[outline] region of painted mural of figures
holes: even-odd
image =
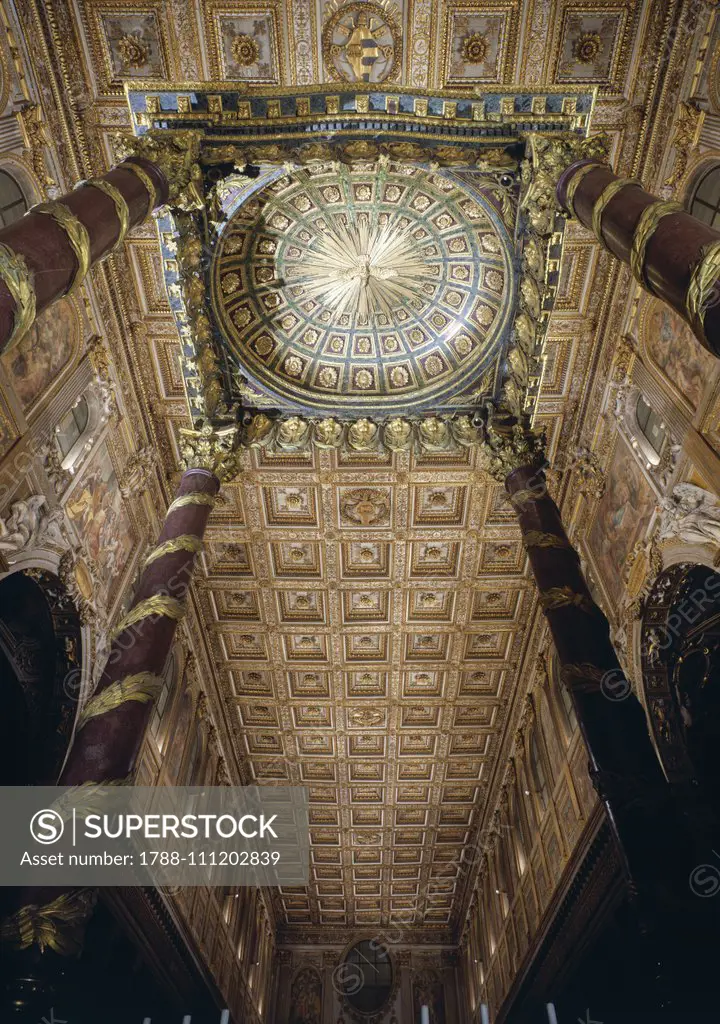
[[[79,341],[79,321],[71,300],[61,299],[40,315],[36,321],[16,346],[2,357],[3,363],[11,378],[13,388],[26,411],[58,380],[60,372],[70,361]]]
[[[720,545],[720,503],[717,496],[697,486],[687,483],[682,483],[674,487],[672,494],[662,500],[660,507],[662,515],[659,539],[676,537],[688,543]]]
[[[621,439],[617,445],[611,466],[606,475],[607,484],[605,492],[599,504],[589,537],[589,545],[611,601],[618,602],[622,594],[622,568],[649,517],[656,502],[654,494],[642,473],[634,456]]]
[[[302,969],[295,978],[293,982],[291,996],[290,1024],[320,1024],[322,1012],[322,985],[320,977],[314,969],[308,967]]]
[[[696,409],[702,400],[706,385],[715,371],[716,361],[698,342],[689,326],[665,304],[659,302],[652,307],[647,318],[645,330],[645,342],[649,356],[673,388]]]
[[[124,507],[113,465],[106,445],[102,444],[83,477],[66,502],[66,513],[81,534],[88,553],[101,570],[102,578],[110,583],[111,579],[122,570],[132,550],[133,544],[131,526]]]

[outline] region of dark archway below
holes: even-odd
[[[688,562],[668,567],[656,580],[648,599],[644,616],[641,639],[643,679],[650,719],[660,757],[671,781],[696,780],[720,821],[720,574],[709,567]]]
[[[75,608],[59,578],[40,570],[12,573],[0,582],[0,697],[3,709],[1,732],[3,750],[0,756],[0,785],[54,785],[69,743],[79,694],[81,646],[81,624]]]

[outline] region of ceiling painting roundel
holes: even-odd
[[[296,170],[262,186],[233,213],[221,236],[213,263],[212,290],[216,315],[241,373],[267,395],[300,408],[342,414],[407,412],[439,408],[472,387],[497,357],[512,303],[512,261],[509,238],[490,200],[447,175],[415,167],[390,165],[351,168],[324,165]]]

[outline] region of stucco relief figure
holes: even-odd
[[[35,495],[28,499],[16,502],[12,506],[10,515],[4,520],[0,520],[0,550],[10,552],[18,552],[33,546],[40,534],[43,523],[42,507],[46,504],[46,497],[42,495]]]
[[[678,538],[688,543],[720,545],[720,503],[717,496],[695,485],[684,483],[674,487],[671,495],[663,499],[660,505],[661,515],[660,539]]]
[[[14,503],[11,507],[10,513],[4,520],[0,518],[0,551],[5,552],[20,553],[49,542],[56,547],[66,546],[63,525],[64,516],[62,510],[57,508],[50,510],[46,508],[47,500],[45,495],[40,494]]]

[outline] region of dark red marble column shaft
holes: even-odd
[[[76,735],[58,783],[63,786],[71,786],[90,781],[100,782],[124,778],[131,774],[142,743],[154,702],[142,703],[127,699],[120,706],[88,720]],[[95,690],[94,697],[115,682],[141,672],[161,674],[171,648],[178,620],[162,615],[151,615],[124,629],[113,640],[105,669]],[[147,566],[142,574],[130,610],[154,595],[164,595],[183,601],[191,581],[195,554],[189,551],[182,550],[159,556]],[[202,538],[211,510],[210,504],[187,504],[168,513],[157,545],[183,535]],[[189,469],[182,477],[176,498],[196,492],[214,496],[219,488],[218,478],[206,469]]]
[[[591,775],[612,821],[631,876],[637,878],[651,873],[658,854],[651,846],[657,842],[656,799],[662,799],[668,787],[652,744],[644,710],[627,683],[610,640],[608,621],[590,594],[581,569],[579,559],[564,530],[558,508],[547,492],[543,471],[526,466],[509,473],[505,485],[517,514],[523,539],[562,670],[564,680],[572,696],[580,728],[589,753]]]
[[[686,212],[681,211],[662,218],[647,245],[645,256],[645,274],[651,290],[687,319],[686,300],[693,270],[700,261],[707,246],[720,242],[720,233]],[[638,185],[628,184],[609,201],[603,213],[601,223],[602,240],[609,251],[625,263],[629,263],[636,228],[644,210],[660,200]],[[563,208],[577,217],[585,227],[593,230],[593,211],[602,193],[617,177],[608,165],[596,164],[589,170],[585,170],[591,161],[584,160],[571,165],[560,177],[557,188],[558,201]],[[720,358],[720,271],[705,316],[705,337],[698,335],[699,343]],[[573,180],[579,172],[583,175],[572,194]]]
[[[31,273],[36,296],[36,315],[65,293],[72,282],[77,268],[77,260],[64,230],[52,217],[31,211],[0,231],[0,242],[22,257]],[[132,157],[101,177],[120,191],[128,206],[130,228],[142,223],[154,208],[165,203],[168,197],[168,183],[160,169],[148,160]],[[61,197],[58,201],[67,207],[87,229],[90,243],[91,266],[110,252],[118,239],[120,226],[113,199],[97,188],[83,186]],[[16,313],[15,301],[5,282],[0,278],[0,353],[4,352],[12,332]],[[156,190],[155,202],[151,204],[148,190],[142,180],[126,167],[127,163],[135,163],[148,175]]]
[[[132,775],[154,704],[154,699],[143,703],[135,700],[125,700],[116,707],[88,719],[77,732],[57,785],[69,787],[91,782],[111,782],[125,779]],[[117,633],[111,645],[106,666],[93,695],[91,701],[114,683],[144,671],[160,677],[171,648],[178,620],[162,615],[150,615]],[[147,565],[142,574],[128,614],[142,602],[156,595],[184,601],[192,577],[195,555],[192,551],[181,550],[161,555]],[[212,507],[212,501],[201,503],[188,503],[168,511],[156,548],[165,542],[180,537],[202,538]],[[214,498],[220,485],[217,475],[205,469],[189,469],[183,474],[175,500],[194,494]],[[53,887],[35,887],[14,890],[16,907],[46,907],[71,890]],[[80,903],[74,919],[58,923],[58,932],[81,936],[85,918],[90,914],[92,905]],[[18,948],[14,937],[10,942]],[[9,931],[14,936],[16,928]]]

